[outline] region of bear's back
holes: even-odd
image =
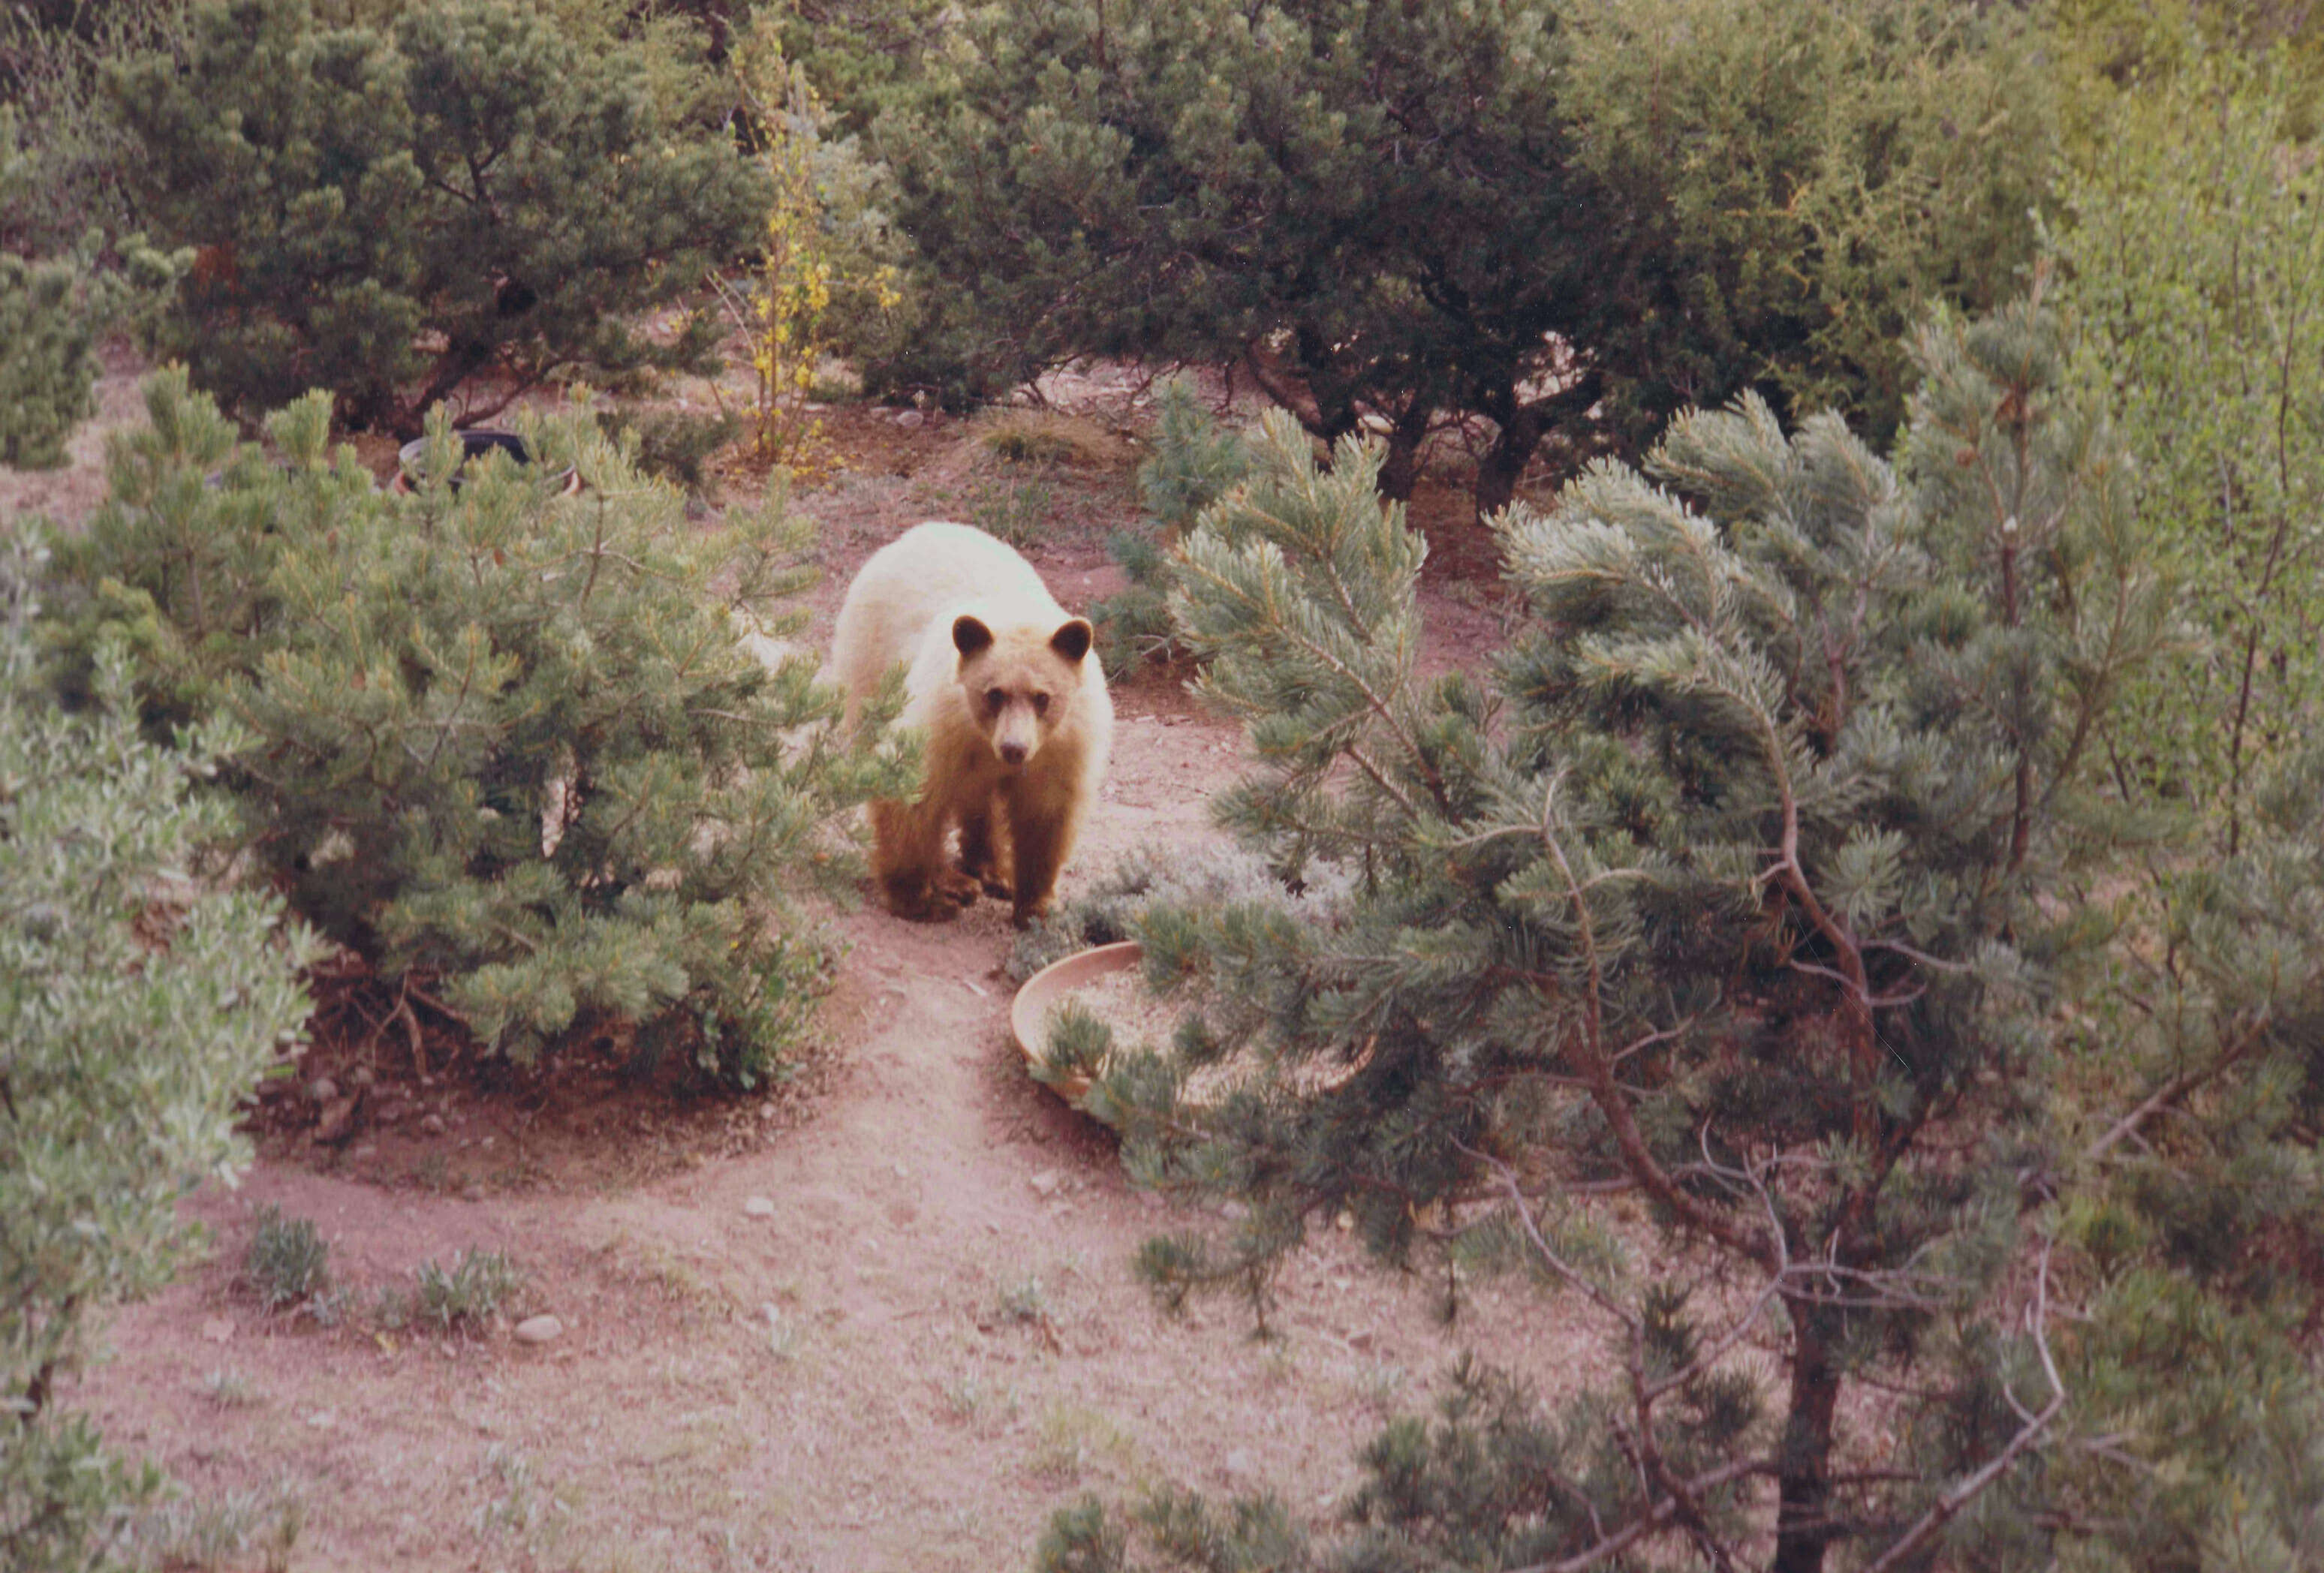
[[[914,527],[869,557],[848,590],[834,634],[833,674],[849,697],[851,712],[876,689],[883,675],[898,663],[915,663],[939,618],[946,629],[958,612],[973,610],[991,621],[1031,623],[1053,629],[1068,617],[1023,556],[977,528],[936,520]]]

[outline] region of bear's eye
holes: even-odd
[[[1046,714],[1050,704],[1051,695],[1045,692],[1036,692],[1031,698],[1037,714]]]
[[[989,710],[996,714],[1004,708],[1007,702],[1007,692],[998,686],[988,690],[984,697]]]

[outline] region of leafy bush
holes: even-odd
[[[2284,61],[2195,49],[2164,81],[2105,98],[2099,133],[2063,187],[2070,215],[2052,237],[2085,331],[2082,373],[2095,394],[2114,401],[2126,441],[2139,456],[2141,511],[2183,591],[2200,653],[2156,672],[2136,695],[2116,756],[2126,778],[2213,812],[2227,849],[2239,846],[2255,787],[2324,722],[2324,146],[2312,122],[2316,87],[2295,78]]]
[[[171,750],[143,741],[128,701],[127,670],[116,651],[98,652],[93,706],[65,715],[32,682],[27,557],[19,544],[0,559],[0,1565],[26,1571],[99,1566],[121,1529],[120,1509],[153,1491],[159,1476],[117,1465],[86,1419],[60,1410],[62,1392],[89,1355],[88,1318],[104,1304],[148,1293],[168,1280],[183,1254],[178,1200],[203,1178],[233,1173],[244,1151],[233,1133],[234,1110],[308,1013],[294,975],[309,952],[301,933],[283,930],[277,899],[189,878],[196,854],[231,828],[222,805],[188,793],[189,778],[215,771],[232,740],[217,728],[197,729]]]
[[[716,81],[667,28],[624,37],[568,32],[548,10],[510,0],[436,0],[398,8],[391,25],[329,25],[307,0],[207,0],[192,13],[183,50],[113,66],[106,78],[116,111],[140,141],[139,194],[150,223],[172,244],[198,248],[163,340],[231,409],[263,411],[318,386],[332,391],[342,420],[416,437],[425,411],[484,377],[494,384],[466,413],[484,419],[544,378],[572,373],[616,387],[662,371],[708,367],[718,329],[707,308],[685,317],[673,335],[647,330],[643,319],[677,301],[752,243],[770,203],[766,179],[724,129]]]
[[[121,235],[138,228],[129,189],[135,160],[135,142],[110,112],[102,84],[106,67],[134,54],[176,44],[187,6],[184,0],[20,0],[0,11],[0,250],[37,257],[69,253],[92,228]]]
[[[158,720],[229,712],[252,732],[226,773],[253,851],[303,915],[491,1050],[526,1059],[570,1034],[609,1033],[649,1059],[674,1053],[746,1088],[777,1071],[805,1029],[825,954],[786,916],[788,891],[847,868],[835,818],[866,796],[896,795],[912,760],[838,733],[839,702],[803,656],[770,671],[745,649],[744,635],[788,626],[770,607],[813,577],[798,562],[811,528],[784,515],[779,488],[765,516],[707,529],[687,520],[680,494],[645,479],[584,421],[562,421],[531,430],[539,467],[475,462],[452,483],[459,447],[438,418],[412,496],[380,493],[347,450],[327,450],[328,401],[316,394],[267,422],[281,462],[269,462],[173,371],[148,383],[152,425],[115,446],[112,499],[58,561],[77,590],[72,643],[124,630]],[[556,497],[536,477],[572,464],[588,486],[578,497]]]

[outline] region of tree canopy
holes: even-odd
[[[1366,426],[1387,436],[1384,489],[1405,495],[1421,439],[1446,418],[1482,418],[1491,432],[1477,480],[1480,514],[1498,511],[1543,440],[1563,444],[1573,462],[1604,446],[1627,448],[1677,409],[1760,385],[1779,405],[1838,403],[1885,435],[1903,408],[1897,336],[1930,299],[1991,304],[2029,253],[2051,137],[2045,78],[2025,60],[2025,21],[2011,7],[1978,14],[1922,0],[1782,7],[1702,0],[1616,7],[1545,0],[1441,7],[1346,0],[1123,9],[1076,0],[1038,0],[977,14],[950,63],[931,66],[919,100],[883,119],[880,139],[902,183],[899,219],[921,248],[935,330],[916,354],[880,371],[988,392],[1079,354],[1233,362],[1327,442]]]

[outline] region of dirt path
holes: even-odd
[[[1214,1212],[1176,1210],[1126,1185],[1108,1136],[1029,1081],[1007,1039],[1004,915],[987,904],[950,926],[909,925],[871,909],[830,917],[850,950],[827,1015],[840,1068],[792,1125],[641,1184],[623,1182],[622,1133],[606,1136],[602,1180],[584,1160],[501,1189],[386,1183],[270,1161],[234,1195],[208,1190],[188,1204],[219,1242],[213,1262],[111,1324],[115,1357],[80,1393],[117,1447],[155,1458],[208,1504],[295,1502],[303,1522],[289,1566],[317,1568],[994,1569],[1025,1568],[1048,1513],[1079,1496],[1173,1481],[1214,1492],[1273,1487],[1305,1518],[1329,1519],[1358,1476],[1354,1455],[1387,1413],[1419,1407],[1462,1347],[1561,1386],[1574,1375],[1577,1348],[1539,1325],[1537,1299],[1515,1286],[1479,1285],[1456,1331],[1438,1325],[1434,1286],[1380,1272],[1329,1227],[1287,1266],[1270,1343],[1253,1339],[1247,1312],[1221,1302],[1166,1320],[1130,1274],[1138,1242],[1165,1229],[1231,1227]],[[363,1304],[337,1329],[264,1318],[231,1283],[259,1205],[317,1221],[342,1278],[373,1293],[460,1249],[507,1249],[525,1269],[524,1311],[555,1314],[562,1336],[531,1347],[498,1329],[476,1341],[381,1329]],[[1065,894],[1139,844],[1190,845],[1211,836],[1204,805],[1237,770],[1236,739],[1162,681],[1122,688],[1115,768]],[[823,518],[832,577],[818,594],[818,639],[854,562],[916,520],[950,511],[978,458],[958,427],[927,422],[804,502]],[[1107,584],[1102,539],[1126,508],[1126,472],[1084,478],[1035,560],[1071,607]],[[1490,615],[1431,592],[1432,666],[1467,661],[1490,639]],[[439,1155],[484,1164],[510,1130],[478,1121],[438,1132]]]

